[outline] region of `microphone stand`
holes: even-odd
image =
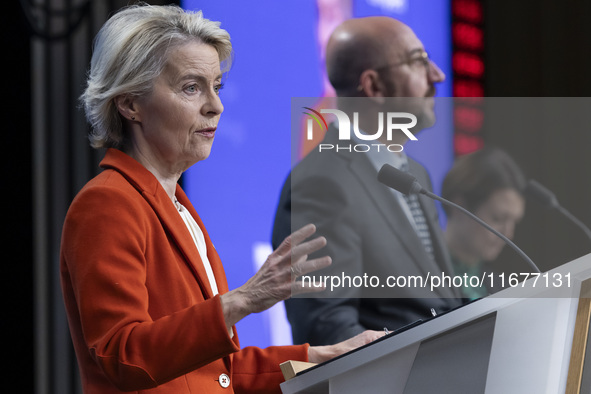
[[[416,178],[410,174],[399,170],[388,164],[384,164],[381,168],[377,177],[379,181],[385,185],[406,195],[420,193],[425,195],[430,198],[457,209],[464,213],[500,238],[521,256],[528,264],[535,273],[542,273],[537,266],[521,249],[505,236],[472,213],[464,208],[429,191],[422,187]]]
[[[493,228],[488,224],[478,217],[469,211],[462,207],[457,204],[447,200],[435,194],[424,189],[419,192],[444,204],[451,206],[459,210],[473,219],[493,233],[499,237],[507,244],[524,259],[527,260],[526,261],[534,272],[541,273],[541,272],[535,263],[519,248],[508,238],[504,235]]]

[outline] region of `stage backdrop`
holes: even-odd
[[[202,10],[206,18],[217,21],[230,33],[235,53],[233,65],[225,79],[221,97],[225,108],[219,124],[211,155],[206,161],[196,164],[183,176],[184,187],[204,222],[225,267],[230,289],[238,287],[251,277],[271,251],[270,241],[273,218],[281,187],[291,167],[290,107],[291,97],[320,97],[334,95],[324,76],[323,48],[333,28],[346,18],[387,14],[408,24],[422,41],[430,56],[448,76],[446,81],[438,86],[437,97],[451,96],[450,65],[451,44],[449,0],[261,0],[254,2],[234,0],[184,0],[181,5],[187,10]],[[237,324],[242,346],[262,346],[291,344],[291,333],[282,303],[266,312],[250,316]],[[452,136],[450,126],[447,132],[430,133],[427,129],[420,134],[421,145],[407,145],[406,152],[424,164],[432,175],[436,193],[452,160]],[[439,114],[439,122],[451,121],[451,114]]]

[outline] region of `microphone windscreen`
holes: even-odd
[[[414,176],[408,173],[397,169],[389,164],[384,164],[381,168],[378,174],[378,180],[385,185],[394,189],[406,195],[418,193],[423,189]]]
[[[536,181],[532,179],[528,181],[525,191],[526,196],[535,200],[547,207],[553,208],[557,208],[559,205],[558,201],[555,195],[548,189]]]

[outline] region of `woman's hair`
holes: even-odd
[[[180,45],[196,41],[210,45],[215,48],[219,56],[222,71],[228,71],[232,58],[232,48],[229,34],[219,27],[220,23],[205,19],[201,11],[195,12],[186,11],[177,6],[154,6],[143,4],[138,4],[124,8],[111,17],[102,27],[95,39],[90,69],[86,89],[81,98],[87,119],[92,128],[90,136],[91,146],[95,148],[120,148],[124,139],[122,119],[113,100],[121,94],[141,96],[151,92],[154,81],[161,73],[171,50]]]
[[[495,192],[504,189],[512,189],[523,195],[526,184],[525,176],[520,168],[516,163],[506,152],[497,148],[487,147],[475,152],[459,157],[445,177],[442,187],[442,197],[455,202],[460,201],[463,207],[473,212]],[[451,209],[444,206],[445,211],[449,216]]]

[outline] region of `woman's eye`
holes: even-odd
[[[197,86],[195,85],[191,85],[187,87],[186,86],[185,90],[190,93],[195,93],[197,90]]]
[[[221,84],[216,84],[214,87],[214,92],[215,90],[216,94],[219,94],[222,89],[223,89],[224,85],[225,84],[219,83]]]

